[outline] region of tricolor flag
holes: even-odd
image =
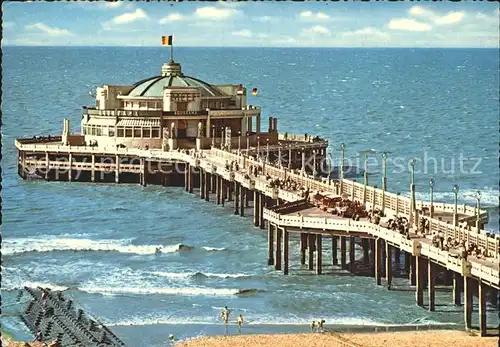
[[[258,89],[257,88],[253,88],[252,91],[252,95],[254,95],[254,96],[258,94]]]
[[[167,46],[172,46],[173,38],[173,36],[171,35],[169,36],[162,36],[162,45]]]
[[[244,90],[242,86],[243,85],[239,85],[239,86],[236,91],[237,96],[238,95],[242,95],[244,94]]]

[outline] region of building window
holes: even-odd
[[[117,137],[124,137],[124,128],[122,127],[118,127],[117,130]]]
[[[101,126],[96,126],[96,136],[101,136],[102,134],[102,130]]]
[[[177,102],[177,111],[187,111],[187,102]]]
[[[137,138],[141,138],[141,128],[139,127],[134,127],[133,134],[134,132],[134,136],[133,137]]]
[[[125,137],[132,137],[132,128],[130,127],[125,127]]]
[[[151,128],[149,127],[145,128],[143,128],[143,138],[150,138],[151,136]]]
[[[115,127],[113,126],[109,126],[108,135],[108,136],[113,137],[115,136]]]
[[[157,127],[153,127],[152,130],[152,138],[159,138],[160,136],[160,129]]]

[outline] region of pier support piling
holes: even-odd
[[[346,269],[346,237],[342,236],[339,236],[340,242],[340,251],[341,263],[341,267],[342,269]]]
[[[322,236],[321,234],[317,234],[316,237],[316,274],[319,275],[322,273]]]
[[[332,236],[332,264],[333,266],[338,265],[337,247],[337,236],[333,235]],[[305,255],[304,256],[305,258]]]
[[[453,304],[456,305],[461,305],[461,277],[459,273],[453,272]]]
[[[240,216],[243,217],[244,215],[245,201],[246,189],[243,185],[239,185],[239,192],[238,190],[239,198]]]
[[[288,275],[289,271],[289,233],[285,226],[283,230],[283,273],[284,275]]]
[[[254,226],[259,226],[260,217],[259,216],[260,209],[259,205],[260,199],[260,192],[259,192],[256,190],[254,190],[254,197],[253,202],[254,214],[253,212],[254,220]]]
[[[386,250],[385,264],[386,272],[386,278],[387,286],[389,290],[391,289],[392,281],[392,259],[393,247],[387,242],[385,242]]]
[[[352,237],[352,235],[349,239],[349,271],[350,273],[354,273],[355,271],[355,237]]]
[[[95,155],[92,154],[91,159],[91,182],[95,182]],[[49,173],[48,167],[49,169],[48,162],[48,153],[47,155],[47,166],[46,179],[48,179],[48,171]]]
[[[381,252],[382,244],[381,246],[382,241],[380,238],[376,238],[378,239],[375,239],[375,255],[374,260],[375,274],[376,283],[377,285],[381,285]]]
[[[486,307],[486,294],[487,288],[486,284],[479,280],[478,287],[479,310],[479,326],[480,334],[482,337],[486,336],[487,332],[487,328]]]
[[[464,282],[463,282],[464,304],[464,317],[465,329],[468,330],[471,328],[473,298],[472,291],[472,284],[473,279],[471,277],[467,276],[463,276]]]
[[[273,252],[274,254],[274,234],[273,225],[270,223],[268,223],[268,265],[273,265],[274,263],[274,257]]]
[[[274,265],[275,265],[275,270],[281,270],[281,253],[282,237],[282,233],[281,229],[277,226],[275,226],[276,244],[276,249]]]
[[[199,179],[200,181],[200,198],[203,199],[205,198],[205,186],[204,177],[205,177],[202,169],[200,169]]]
[[[264,194],[259,194],[260,198],[259,205],[259,226],[261,229],[265,229],[265,222],[263,213],[265,202],[267,198]],[[267,207],[267,204],[266,205]]]
[[[423,299],[424,281],[425,275],[424,270],[425,272],[424,262],[425,260],[420,256],[415,256],[415,267],[414,267],[416,282],[416,304],[419,306],[423,306]]]
[[[363,263],[364,265],[368,265],[370,263],[369,252],[370,247],[369,242],[371,240],[364,238],[362,239],[363,257]]]
[[[222,178],[217,176],[215,176],[216,180],[216,201],[217,205],[220,205],[221,201],[221,182]]]
[[[300,233],[300,263],[301,265],[305,265],[306,261],[306,257],[307,241],[307,234],[305,233]]]
[[[234,185],[234,214],[237,215],[239,214],[239,201],[240,201],[239,197],[240,193],[240,189],[239,185],[235,180]]]
[[[432,259],[428,259],[428,310],[431,311],[435,311],[435,276],[436,264],[435,264],[430,260]]]
[[[207,201],[207,203],[210,199],[210,194],[211,176],[213,175],[209,174],[211,173],[205,172],[204,178],[205,184],[204,183],[205,193],[205,201]]]
[[[307,243],[308,247],[308,269],[310,270],[314,270],[314,234],[308,233],[308,239]]]

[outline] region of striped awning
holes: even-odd
[[[118,123],[115,125],[120,126],[127,126],[148,127],[160,127],[160,119],[147,119],[141,118],[143,119],[120,119]]]
[[[93,117],[91,117],[86,124],[89,125],[102,125],[100,126],[107,125],[114,125],[115,123],[115,118]]]

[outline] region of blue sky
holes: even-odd
[[[433,2],[360,3],[356,2],[244,2],[162,2],[100,2],[51,3],[47,2],[3,3],[3,38],[2,45],[57,46],[159,46],[163,35],[173,34],[175,46],[345,47],[499,47],[499,20],[498,3],[471,2],[467,3]]]

